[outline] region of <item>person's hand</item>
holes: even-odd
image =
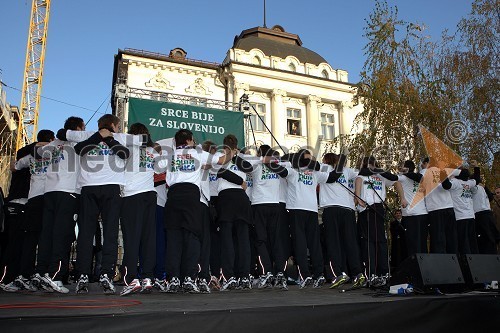
[[[402,199],[401,202],[401,204],[402,208],[406,208],[409,204],[407,200],[406,199]]]
[[[241,185],[242,189],[246,191],[246,190],[248,186],[247,187],[247,182],[245,181],[243,181]]]
[[[400,169],[399,167],[399,171],[404,174],[404,173],[408,173],[409,169],[405,167],[401,167]]]
[[[112,132],[105,128],[99,130],[99,134],[100,134],[102,138],[111,137],[113,136]]]

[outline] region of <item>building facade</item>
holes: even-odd
[[[176,47],[167,55],[132,49],[119,50],[114,60],[112,112],[121,118],[123,129],[127,128],[129,116],[129,98],[162,101],[174,101],[179,103],[244,112],[245,144],[250,145],[268,144],[281,147],[292,152],[301,147],[309,147],[316,154],[322,154],[331,140],[341,134],[349,134],[356,114],[361,111],[362,105],[352,105],[355,86],[348,82],[348,74],[345,70],[335,69],[320,55],[304,47],[298,35],[286,32],[280,25],[270,28],[258,27],[246,30],[236,37],[221,64],[189,59],[185,50]],[[245,93],[251,106],[241,109],[240,101]]]
[[[19,111],[17,106],[13,106],[8,103],[6,93],[1,84],[0,85],[0,186],[5,196],[7,195],[10,182],[10,175],[11,177],[10,166],[11,162],[14,158],[17,123],[19,119]]]

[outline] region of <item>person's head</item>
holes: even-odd
[[[72,116],[67,119],[66,120],[64,124],[64,129],[69,130],[80,131],[84,131],[85,129],[85,124],[83,119],[78,117]]]
[[[257,156],[261,157],[262,156],[270,156],[267,154],[271,151],[271,147],[268,145],[264,144],[259,147],[257,151]]]
[[[468,169],[466,168],[461,168],[460,174],[455,178],[465,181],[469,180],[470,176],[470,173]]]
[[[202,147],[203,151],[204,151],[208,152],[212,154],[216,152],[217,148],[214,142],[209,140],[207,140],[203,142]]]
[[[117,132],[120,119],[116,116],[111,114],[104,114],[98,121],[98,128],[99,130],[103,129],[107,129],[112,132]]]
[[[361,166],[363,168],[367,168],[371,169],[375,168],[376,164],[376,160],[374,156],[365,156],[362,161]]]
[[[195,142],[193,137],[193,133],[189,130],[185,129],[181,129],[175,133],[175,143],[177,147],[186,145],[190,146],[194,146]]]
[[[421,162],[421,166],[420,164],[421,169],[425,169],[428,168],[430,160],[430,158],[428,157],[424,157]]]
[[[55,136],[53,131],[45,129],[41,130],[40,130],[37,135],[37,141],[40,142],[50,142],[54,140]]]
[[[400,209],[396,209],[394,214],[395,214],[396,219],[400,220],[402,217],[402,211]]]
[[[410,160],[406,160],[403,165],[403,168],[407,169],[409,173],[410,172],[414,172],[415,170],[415,164],[414,162]]]
[[[228,134],[228,135],[224,137],[223,142],[224,146],[225,146],[231,150],[237,149],[238,145],[238,141],[235,135],[231,134]]]
[[[148,135],[150,134],[148,129],[144,124],[140,123],[135,123],[131,125],[130,126],[128,133],[134,135],[139,135],[144,134]]]
[[[500,198],[500,186],[497,186],[495,190],[495,196],[498,198]]]
[[[337,165],[339,161],[339,155],[338,155],[334,153],[328,153],[324,155],[322,160],[323,162],[324,163],[329,165],[333,167]]]

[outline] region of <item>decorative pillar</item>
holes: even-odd
[[[240,101],[241,96],[249,91],[249,84],[245,83],[240,83],[235,81],[234,83],[233,94],[233,102],[235,103],[239,103]]]
[[[287,122],[286,110],[283,102],[283,98],[287,96],[286,92],[282,90],[278,89],[273,89],[271,93],[271,130],[277,142],[273,141],[270,146],[278,146],[279,143],[282,147],[285,143],[285,137]]]
[[[321,102],[321,98],[314,95],[308,95],[306,103],[306,110],[307,132],[307,145],[315,150],[312,152],[315,156],[317,154],[319,149],[318,142],[318,136],[320,133],[320,122],[319,120],[320,116],[318,113],[318,103]]]

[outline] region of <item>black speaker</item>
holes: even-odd
[[[469,254],[465,255],[462,255],[460,260],[464,277],[468,287],[484,289],[484,284],[491,284],[492,281],[500,281],[500,255],[480,254]]]
[[[415,289],[426,290],[435,288],[447,292],[457,292],[465,290],[465,282],[457,255],[451,254],[437,254],[417,253],[404,260],[392,275],[390,281],[391,285],[403,284],[407,283],[412,285]]]

